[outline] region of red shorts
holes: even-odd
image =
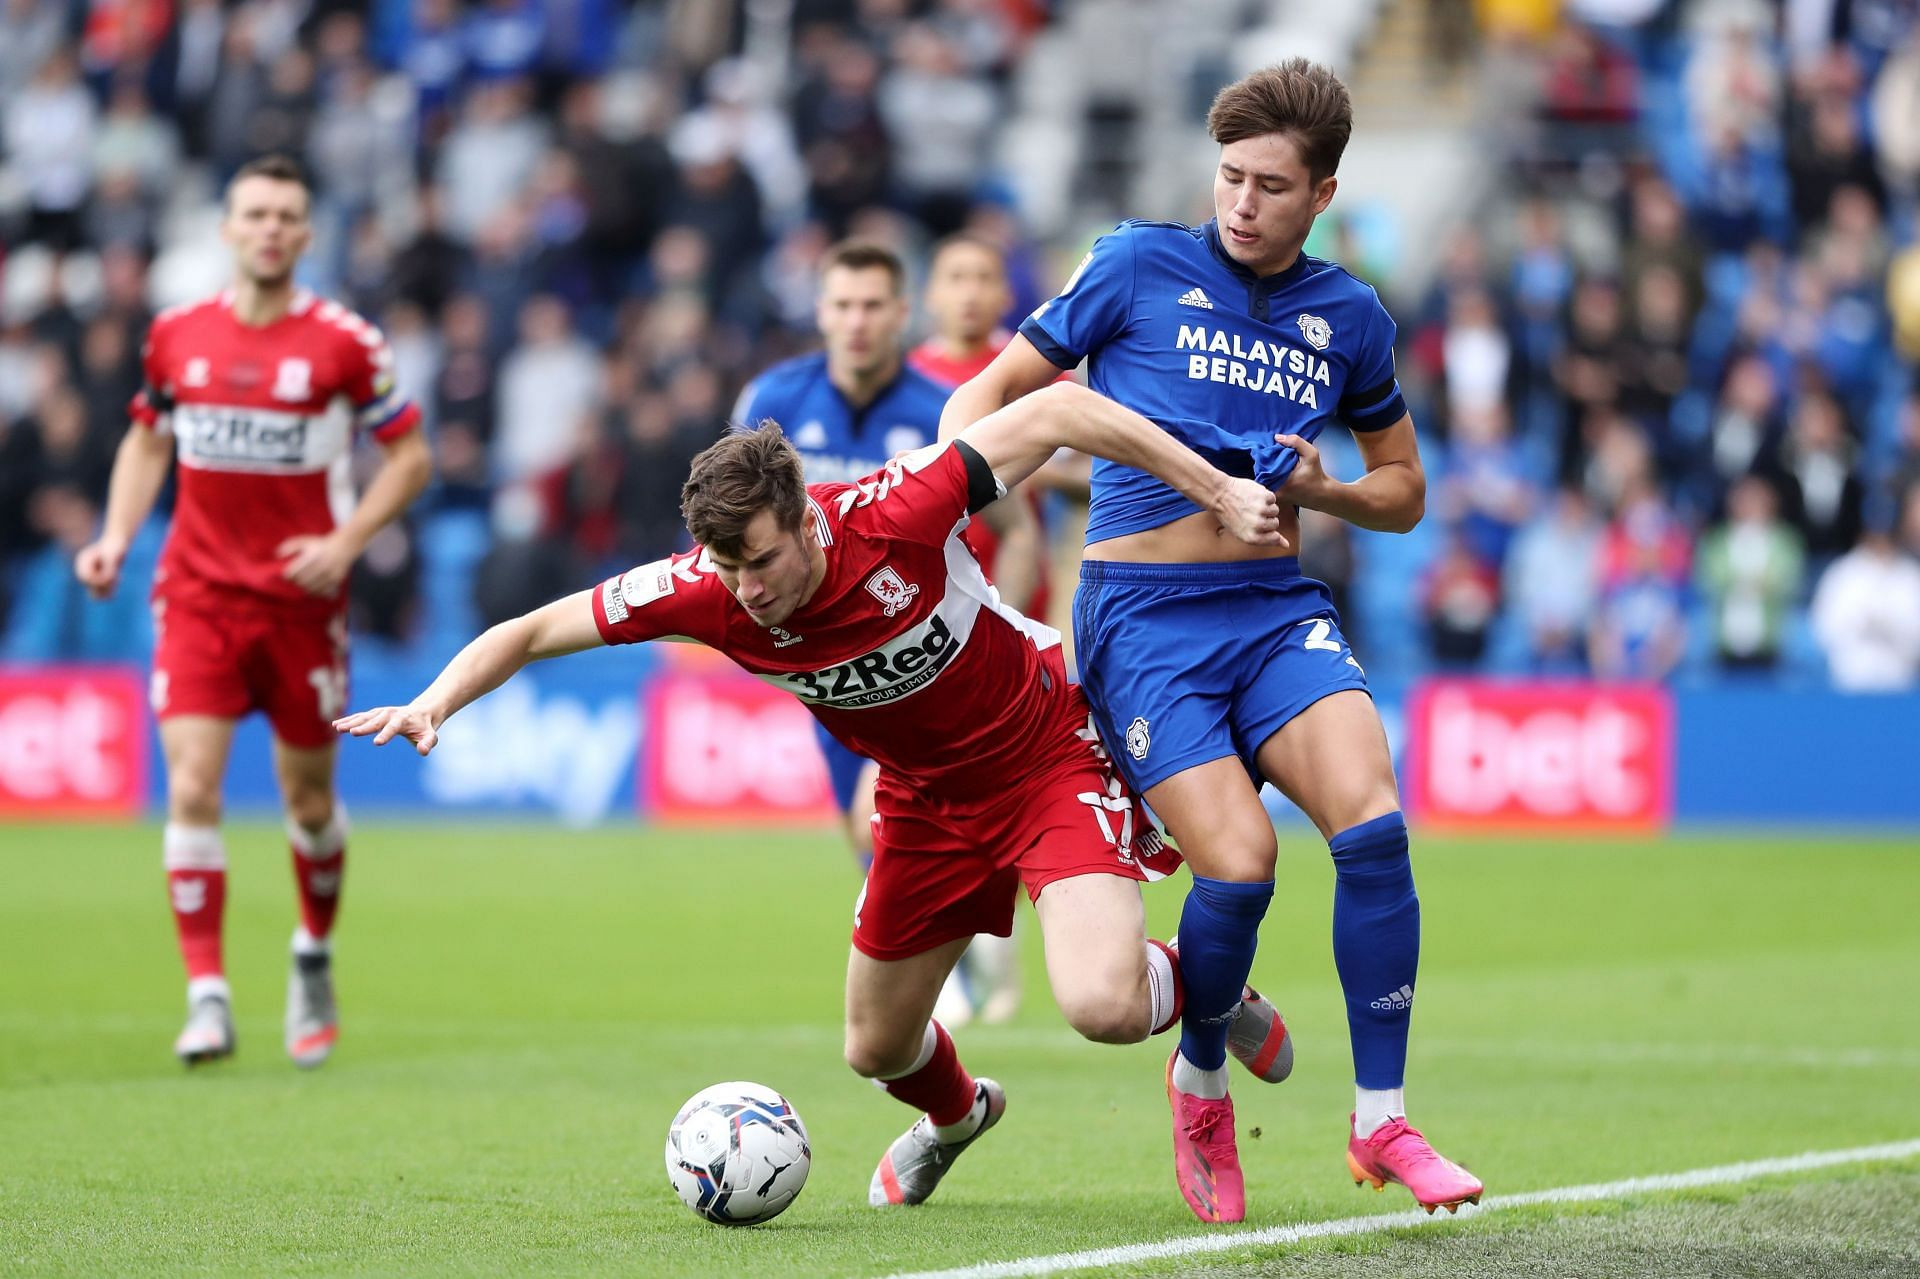
[[[237,720],[256,708],[265,712],[279,741],[306,750],[323,747],[337,739],[330,722],[345,712],[347,693],[347,629],[345,612],[317,618],[270,611],[207,606],[157,598],[153,604],[156,638],[150,694],[155,716],[204,715]]]
[[[1012,929],[1016,885],[1023,884],[1033,900],[1052,882],[1087,874],[1109,874],[1140,881],[1163,878],[1179,867],[1181,857],[1161,836],[1142,805],[1105,760],[1090,754],[976,806],[932,805],[898,790],[883,771],[876,795],[873,860],[855,910],[853,945],[863,954],[881,961],[905,959],[958,938],[984,933],[1007,936]]]

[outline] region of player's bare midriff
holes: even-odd
[[[1278,558],[1298,554],[1299,523],[1297,509],[1282,501],[1279,528],[1287,543],[1283,546],[1253,546],[1236,539],[1210,512],[1197,512],[1161,526],[1092,543],[1086,547],[1082,557],[1087,560],[1141,563],[1183,563],[1234,562]]]

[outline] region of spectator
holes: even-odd
[[[1823,93],[1812,103],[1804,127],[1790,133],[1787,163],[1795,225],[1803,235],[1818,229],[1825,223],[1834,193],[1844,186],[1858,187],[1871,196],[1877,208],[1885,209],[1886,195],[1874,158],[1861,131],[1858,106],[1848,97]]]
[[[1450,434],[1461,417],[1484,421],[1493,413],[1503,413],[1508,398],[1511,366],[1511,348],[1490,295],[1483,289],[1463,289],[1452,294],[1442,343],[1443,373],[1447,395],[1445,419]]]
[[[1421,591],[1422,610],[1426,624],[1429,650],[1435,662],[1444,667],[1470,666],[1478,662],[1486,651],[1489,632],[1499,606],[1499,577],[1471,548],[1457,530],[1450,534],[1439,559],[1428,569]]]
[[[527,86],[518,80],[500,80],[478,86],[469,96],[459,125],[452,130],[439,154],[436,176],[446,226],[457,238],[470,243],[502,215],[531,182],[545,147],[545,127],[529,112]]]
[[[0,102],[13,103],[27,87],[40,67],[50,59],[60,47],[64,35],[62,6],[44,3],[39,0],[0,0]]]
[[[1584,453],[1580,437],[1597,412],[1611,412],[1620,402],[1622,373],[1632,358],[1619,289],[1610,279],[1588,278],[1579,282],[1572,295],[1565,339],[1554,366],[1554,381],[1562,399],[1563,430],[1558,452],[1558,470],[1563,481],[1577,475]]]
[[[619,450],[618,480],[613,502],[617,517],[618,557],[630,563],[648,562],[678,551],[687,540],[679,511],[680,488],[693,455],[715,438],[716,430],[699,433],[687,430],[677,420],[670,397],[656,390],[634,395],[615,411]]]
[[[1456,417],[1449,465],[1440,484],[1438,510],[1478,559],[1497,570],[1504,560],[1515,530],[1525,519],[1533,506],[1533,489],[1523,457],[1511,437],[1505,405],[1497,400]]]
[[[1635,182],[1631,195],[1631,225],[1623,251],[1623,280],[1629,295],[1639,297],[1641,282],[1652,270],[1664,268],[1678,275],[1684,290],[1683,309],[1690,322],[1697,314],[1704,298],[1704,265],[1701,247],[1687,226],[1685,209],[1671,185],[1659,176],[1647,175]]]
[[[528,300],[520,313],[520,343],[502,362],[499,381],[499,421],[493,452],[496,473],[503,483],[514,484],[536,480],[566,465],[580,444],[582,434],[599,402],[602,364],[590,345],[574,333],[565,303],[546,294]]]
[[[468,293],[451,298],[442,313],[441,336],[443,347],[436,377],[426,399],[435,422],[436,474],[445,503],[456,506],[483,506],[490,491],[488,455],[495,432],[495,369],[489,342],[488,310],[481,299]]]
[[[1794,410],[1783,456],[1785,511],[1798,530],[1818,569],[1855,544],[1861,527],[1864,487],[1854,467],[1855,450],[1836,399],[1816,387],[1804,390]]]
[[[389,292],[393,298],[409,301],[423,308],[430,318],[439,319],[443,308],[458,289],[472,258],[465,245],[446,232],[441,215],[442,204],[438,190],[429,185],[420,187],[416,208],[419,217],[412,236],[394,253],[389,272]]]
[[[558,144],[571,156],[579,176],[586,217],[582,242],[602,287],[601,301],[615,301],[630,283],[633,265],[645,255],[662,226],[676,179],[672,158],[659,137],[632,124],[612,122],[600,81],[584,81],[572,87],[563,100]]]
[[[1506,564],[1505,593],[1526,640],[1527,662],[1533,671],[1544,674],[1574,674],[1587,669],[1587,628],[1597,602],[1601,535],[1585,496],[1578,487],[1565,487],[1557,491],[1547,518],[1529,523],[1515,540]]]
[[[72,52],[62,47],[45,58],[24,89],[6,104],[4,140],[9,166],[26,196],[29,217],[22,239],[42,243],[60,253],[81,244],[80,212],[92,186],[91,158],[97,126],[93,100],[82,83]]]
[[[1728,670],[1771,670],[1779,661],[1790,611],[1798,604],[1804,587],[1805,555],[1798,534],[1778,518],[1778,500],[1771,483],[1758,475],[1740,478],[1728,495],[1727,522],[1704,535],[1697,558],[1697,586],[1711,614],[1716,658]]]
[[[1835,687],[1848,692],[1885,692],[1909,690],[1920,684],[1920,563],[1901,553],[1886,528],[1867,529],[1857,546],[1833,562],[1820,577],[1812,602],[1812,625]]]
[[[1603,678],[1660,680],[1669,676],[1685,653],[1685,612],[1690,550],[1684,529],[1650,482],[1637,477],[1623,496],[1616,517],[1603,538],[1601,561],[1601,594],[1589,635],[1589,652],[1594,672]]]
[[[935,239],[960,229],[985,165],[988,136],[998,114],[998,97],[991,84],[968,76],[952,43],[931,26],[921,24],[904,28],[893,46],[898,67],[884,78],[879,94],[879,104],[893,147],[896,183],[906,207],[916,215]]]
[[[1705,445],[1706,455],[1696,470],[1708,480],[1711,489],[1704,509],[1717,510],[1722,506],[1726,489],[1739,477],[1755,471],[1778,473],[1785,430],[1778,408],[1778,397],[1773,371],[1767,362],[1754,354],[1740,355],[1730,367],[1711,414]]]
[[[883,200],[889,180],[890,150],[886,125],[882,122],[877,96],[881,73],[881,61],[864,43],[835,36],[827,53],[810,70],[795,95],[793,106],[795,130],[807,169],[809,210],[826,224],[828,243],[844,236],[855,212]]]
[[[196,160],[208,157],[211,107],[219,77],[227,20],[221,0],[183,0],[179,17],[157,51],[151,75],[157,108],[177,123],[185,153]]]

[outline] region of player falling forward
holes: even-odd
[[[227,1056],[234,1050],[234,1028],[221,949],[227,857],[219,826],[222,782],[237,718],[260,708],[272,723],[274,764],[286,810],[300,914],[293,938],[285,1027],[285,1049],[302,1068],[324,1063],[338,1035],[329,938],[341,897],[346,817],[334,793],[334,719],[344,707],[347,687],[345,589],[349,570],[369,540],[424,488],[431,470],[416,408],[393,387],[391,352],[378,330],[349,310],[295,287],[292,272],[311,239],[311,189],[292,161],[272,156],[243,165],[228,186],[222,234],[234,256],[234,285],[215,299],[162,313],[153,323],[144,354],[145,386],[131,405],[134,422],[116,454],[102,534],[77,555],[75,572],[98,599],[114,592],[130,541],[147,516],[177,454],[178,498],[152,595],[156,640],[151,694],[167,769],[168,817],[162,842],[170,896],[188,979],[188,1019],[174,1050],[187,1065]],[[371,433],[385,455],[357,509],[346,515],[349,453],[358,432]]]
[[[815,317],[825,349],[771,366],[744,388],[735,408],[735,421],[749,424],[769,419],[784,423],[810,482],[846,482],[873,474],[897,455],[935,443],[950,384],[934,380],[907,364],[903,343],[910,316],[905,265],[882,245],[852,241],[833,246],[823,257]],[[871,856],[877,770],[873,761],[839,743],[824,726],[816,725],[817,737],[850,849],[863,870]],[[989,519],[1000,523],[1012,543],[1037,553],[1037,526],[1019,503],[1000,504],[968,529],[974,538]],[[965,964],[948,984],[941,1001],[943,1021],[952,1028],[972,1016],[973,1007],[962,979]],[[1003,972],[1012,968],[1012,955],[1003,949],[998,966]],[[1003,976],[999,986],[1018,983],[1017,970]],[[995,1012],[1015,1010],[1004,994]]]
[[[856,908],[847,979],[845,1056],[852,1069],[924,1114],[882,1157],[869,1189],[874,1206],[921,1203],[964,1149],[998,1120],[1006,1102],[998,1083],[969,1076],[932,1008],[943,981],[974,933],[1010,931],[1016,886],[1024,882],[1040,920],[1053,992],[1068,1021],[1089,1040],[1133,1043],[1177,1020],[1180,987],[1172,954],[1146,937],[1138,883],[1177,862],[1109,766],[1078,688],[1066,680],[1056,633],[1004,608],[960,538],[969,519],[1065,444],[1109,455],[1158,474],[1247,540],[1269,541],[1280,517],[1270,491],[1223,475],[1141,418],[1079,387],[1061,385],[994,415],[949,444],[920,449],[853,483],[805,484],[798,456],[773,424],[727,437],[696,457],[682,500],[688,526],[702,549],[646,565],[491,629],[467,647],[413,703],[345,716],[336,727],[380,744],[402,735],[427,754],[446,718],[532,661],[603,645],[673,637],[708,644],[757,676],[798,696],[839,741],[880,763],[874,859]],[[1266,1003],[1241,1016],[1247,1032],[1285,1040],[1284,1022]]]
[[[1194,875],[1178,934],[1188,995],[1180,1045],[1167,1064],[1178,1184],[1203,1221],[1240,1221],[1245,1205],[1224,1062],[1230,1016],[1252,966],[1259,926],[1274,892],[1275,834],[1257,791],[1270,780],[1317,824],[1335,860],[1333,948],[1347,1006],[1357,1090],[1346,1153],[1355,1180],[1404,1183],[1427,1209],[1478,1199],[1481,1182],[1436,1152],[1404,1118],[1404,1067],[1419,947],[1419,910],[1387,739],[1324,586],[1303,576],[1289,551],[1236,545],[1208,514],[1138,469],[1097,461],[1075,631],[1085,691],[1122,768],[1177,840]],[[1297,542],[1297,507],[1316,509],[1366,528],[1406,532],[1423,515],[1425,484],[1414,431],[1392,368],[1394,324],[1372,289],[1338,266],[1301,254],[1314,219],[1330,202],[1352,119],[1347,89],[1327,70],[1297,58],[1223,88],[1209,114],[1210,133],[1221,146],[1214,185],[1215,220],[1202,227],[1130,221],[1100,240],[1060,295],[1032,315],[1000,358],[950,399],[942,425],[968,423],[1090,358],[1092,387],[1143,413],[1180,440],[1279,489],[1288,544]],[[1336,416],[1354,431],[1367,474],[1348,484],[1327,476],[1311,441]]]

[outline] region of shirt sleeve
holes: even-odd
[[[1135,273],[1135,249],[1129,229],[1124,225],[1097,240],[1058,296],[1041,305],[1018,329],[1050,362],[1069,371],[1123,330],[1131,318]]]
[[[141,352],[143,385],[130,401],[128,411],[133,422],[144,428],[164,433],[171,431],[171,415],[174,404],[169,378],[162,367],[158,353],[159,335],[151,328]]]
[[[724,591],[704,550],[695,550],[642,565],[607,579],[591,593],[594,621],[603,640],[609,645],[632,644],[676,635],[706,641],[707,622],[714,614],[715,590]]]
[[[1338,415],[1354,432],[1367,432],[1384,429],[1399,421],[1407,411],[1394,371],[1394,348],[1397,326],[1376,295],[1371,300],[1371,307],[1361,346],[1348,379],[1348,389],[1338,402]]]
[[[972,508],[974,488],[965,453],[980,456],[967,446],[955,441],[915,450],[889,462],[885,467],[825,498],[836,507],[842,524],[872,536],[892,537],[938,548],[965,522]]]
[[[363,320],[349,330],[352,335],[347,363],[347,380],[344,389],[352,406],[356,429],[370,433],[377,441],[388,442],[417,427],[422,419],[417,406],[402,394],[395,381],[393,352],[382,331]]]

